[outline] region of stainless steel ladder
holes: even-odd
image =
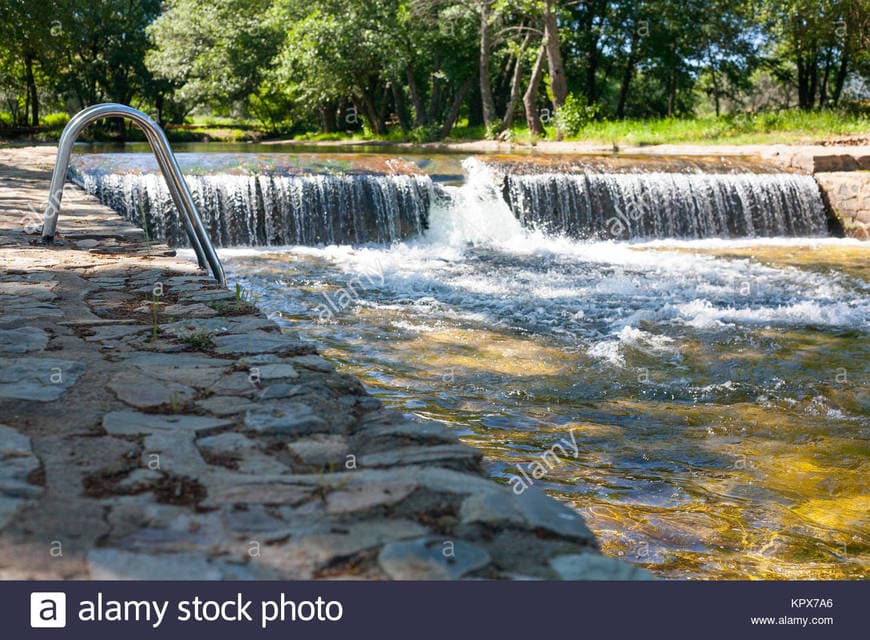
[[[144,132],[151,148],[155,155],[175,205],[178,209],[191,245],[196,255],[200,268],[205,269],[209,268],[215,280],[225,285],[226,279],[222,265],[199,215],[190,192],[165,135],[159,125],[143,112],[122,104],[105,103],[95,105],[81,111],[72,118],[63,130],[59,143],[57,157],[52,177],[48,205],[43,216],[42,239],[45,244],[53,244],[65,181],[73,144],[83,129],[93,121],[108,117],[122,117],[130,120]]]

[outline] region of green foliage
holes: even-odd
[[[612,131],[616,139],[734,138],[797,131],[792,111],[759,117],[735,115],[747,111],[768,113],[796,106],[804,110],[860,108],[861,93],[850,98],[844,86],[870,80],[870,17],[866,0],[685,0],[583,0],[365,0],[49,0],[0,0],[0,123],[6,128],[47,127],[49,137],[63,126],[63,115],[102,100],[133,104],[156,114],[174,139],[251,140],[260,133],[320,139],[356,137],[429,142],[445,135],[535,142],[522,128],[501,131],[509,105],[522,118],[521,96],[529,89],[532,68],[540,50],[547,15],[556,18],[549,44],[561,50],[565,69],[550,69],[546,55],[533,112],[545,113],[543,126],[574,136],[597,136],[599,131]],[[567,84],[568,97],[552,121],[555,88]],[[644,131],[627,132],[619,120],[650,119]],[[192,114],[223,116],[223,122],[186,124]],[[121,139],[129,133],[119,128],[94,135]]]
[[[41,122],[42,126],[54,129],[61,129],[70,121],[70,115],[65,112],[54,112],[42,117]]]
[[[484,128],[484,137],[488,140],[494,140],[498,138],[502,132],[503,128],[501,123],[500,121],[494,122]]]
[[[590,105],[585,97],[571,93],[567,97],[563,106],[556,112],[556,121],[558,126],[569,136],[576,136],[599,114],[600,107],[594,104]]]
[[[735,144],[758,143],[807,143],[824,140],[834,136],[846,136],[865,133],[870,129],[870,114],[849,114],[828,110],[808,112],[797,108],[778,112],[744,113],[727,115],[722,117],[604,120],[590,122],[583,130],[581,138],[584,142],[611,144],[645,145],[681,143],[731,143]]]
[[[146,30],[155,47],[147,52],[145,63],[156,78],[166,81],[172,88],[177,99],[191,107],[200,105],[227,106],[258,92],[260,83],[284,35],[271,18],[272,0],[167,0],[160,15]]]
[[[441,132],[439,127],[436,125],[422,125],[412,129],[407,136],[409,140],[416,143],[423,143],[432,142],[438,140]]]
[[[214,342],[213,337],[208,331],[192,331],[192,332],[184,334],[179,338],[181,342],[185,344],[188,349],[196,351],[209,352],[213,351],[216,346]]]

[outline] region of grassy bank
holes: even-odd
[[[775,112],[730,115],[719,117],[608,120],[589,122],[566,140],[593,143],[636,146],[686,143],[719,144],[803,144],[836,141],[851,138],[870,139],[870,116],[866,113],[847,113],[827,110],[806,112],[794,109]],[[397,126],[391,127],[386,135],[376,136],[363,131],[324,134],[319,132],[272,134],[265,133],[253,120],[243,121],[217,117],[198,117],[182,125],[168,125],[166,131],[171,142],[242,142],[284,138],[310,142],[366,141],[399,142],[427,142],[435,139],[431,131],[419,130],[406,132]],[[3,120],[0,116],[0,140],[16,138],[39,141],[56,141],[69,118],[66,114],[48,114],[39,130],[16,130],[3,127]],[[501,134],[500,139],[533,146],[539,139],[554,140],[557,133],[553,122],[545,126],[546,134],[542,139],[531,136],[525,126],[517,126]],[[461,121],[445,141],[463,142],[486,139],[484,126],[471,126]],[[90,127],[83,139],[118,140],[118,131]],[[145,138],[136,128],[128,128],[125,133],[127,141],[141,141]]]
[[[597,121],[590,122],[577,133],[566,137],[570,141],[639,146],[648,145],[689,143],[720,144],[801,144],[836,140],[855,136],[870,137],[870,116],[863,114],[852,114],[829,111],[804,112],[797,109],[777,112],[733,115],[717,117],[681,119],[673,118],[639,120],[633,119]],[[452,137],[463,140],[482,139],[484,132],[482,127],[466,127],[455,130]],[[518,127],[503,135],[509,139],[521,143],[535,143],[525,127]],[[555,126],[547,126],[547,139],[555,139]]]

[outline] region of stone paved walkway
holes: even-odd
[[[219,287],[163,245],[147,246],[141,231],[72,186],[66,189],[59,224],[63,244],[51,248],[36,244],[38,219],[46,198],[55,148],[0,149],[0,579],[93,579],[520,578],[644,578],[647,573],[598,553],[595,540],[578,514],[531,488],[518,497],[482,475],[479,452],[464,445],[440,424],[412,422],[381,408],[354,377],[338,373],[306,343],[281,330],[233,292]]]

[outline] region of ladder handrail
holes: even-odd
[[[47,244],[53,243],[61,201],[73,144],[83,129],[93,121],[108,117],[122,117],[130,120],[143,131],[157,160],[173,201],[179,211],[191,245],[196,254],[199,265],[203,270],[210,266],[213,277],[221,284],[227,284],[222,265],[199,215],[190,192],[163,130],[147,114],[126,105],[111,103],[103,103],[84,109],[74,116],[65,127],[59,140],[57,157],[52,177],[48,204],[43,218],[42,241]]]

